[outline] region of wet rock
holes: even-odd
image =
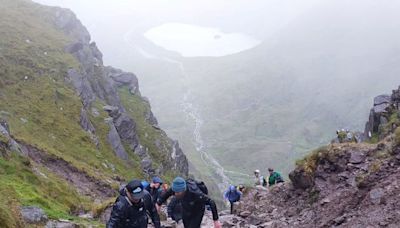
[[[391,101],[391,96],[389,95],[380,95],[374,98],[374,105],[379,105],[387,103],[390,103]]]
[[[251,215],[251,212],[249,211],[243,211],[242,213],[241,211],[239,215],[244,218],[246,218]]]
[[[363,153],[359,151],[352,151],[351,154],[349,161],[350,163],[355,164],[359,164],[365,161],[366,155]]]
[[[109,132],[107,136],[107,140],[110,144],[116,156],[123,160],[128,160],[129,157],[123,145],[120,137],[116,129],[112,120],[108,120],[109,128],[110,128]]]
[[[377,188],[372,190],[371,190],[369,194],[370,201],[374,204],[380,204],[382,202],[382,198],[385,194],[383,189],[381,188]]]
[[[314,181],[312,176],[301,169],[296,169],[289,174],[289,178],[295,188],[304,189],[306,189],[311,187],[314,185]]]
[[[45,228],[76,228],[80,227],[78,225],[68,221],[50,221],[46,224]]]
[[[48,221],[48,218],[43,209],[42,209],[38,207],[30,206],[26,206],[28,207],[22,207],[21,210],[21,215],[23,219],[26,223],[33,224],[40,224],[44,223]]]

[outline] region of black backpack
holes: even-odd
[[[203,194],[208,195],[208,189],[204,182],[202,181],[197,181],[193,179],[190,179],[186,180],[186,181],[188,188],[188,190],[192,192],[197,192],[199,189]]]

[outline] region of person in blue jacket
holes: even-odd
[[[239,201],[241,197],[242,193],[238,190],[237,189],[235,186],[231,185],[228,190],[224,193],[224,196],[225,200],[229,201],[230,205],[230,211],[232,215],[233,213],[233,209],[234,203]]]

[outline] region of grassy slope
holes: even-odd
[[[108,114],[101,110],[104,104],[98,100],[94,105],[100,112],[100,117],[90,116],[100,141],[100,149],[96,148],[89,135],[79,125],[80,112],[82,105],[73,88],[65,84],[64,79],[67,69],[72,67],[77,68],[78,64],[72,56],[64,52],[63,47],[70,41],[61,32],[56,30],[50,22],[53,17],[50,9],[27,1],[17,0],[8,1],[0,0],[0,118],[8,120],[13,138],[36,147],[48,153],[63,159],[79,169],[98,179],[113,181],[112,177],[119,176],[124,179],[139,178],[143,177],[136,158],[131,155],[136,164],[128,166],[117,158],[106,141],[108,126],[103,120]],[[0,158],[0,200],[2,204],[0,208],[0,227],[15,227],[20,223],[16,210],[8,210],[19,205],[36,205],[42,207],[51,218],[71,218],[71,213],[78,208],[89,210],[94,206],[89,200],[78,195],[76,191],[63,180],[51,174],[43,167],[38,167],[47,178],[35,174],[24,158],[14,156],[10,158]],[[165,133],[160,134],[146,127],[139,134],[144,135],[149,130],[151,137],[147,142],[142,136],[144,145],[150,149],[150,153],[157,159],[163,159],[149,143],[155,137],[165,138]],[[103,164],[111,164],[115,167],[115,171]],[[132,105],[139,105],[144,104],[140,99]],[[135,118],[145,118],[136,113]],[[141,119],[137,124],[143,123]]]

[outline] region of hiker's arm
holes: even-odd
[[[212,212],[213,218],[214,221],[218,221],[219,218],[218,213],[217,207],[214,201],[215,200],[213,200],[206,195],[204,194],[199,195],[200,199],[208,205],[210,206]]]
[[[165,201],[166,203],[166,200],[174,194],[174,193],[171,188],[169,189],[160,196],[157,201],[157,205],[161,206]]]
[[[155,204],[153,204],[152,200],[150,200],[148,201],[149,207],[147,208],[149,208],[148,212],[150,216],[155,228],[161,228],[160,220],[159,215],[155,206]]]
[[[170,202],[167,207],[167,211],[168,217],[171,217],[172,219],[173,215],[173,210],[176,204],[176,200],[174,197]]]
[[[113,206],[113,209],[109,220],[107,224],[107,228],[113,228],[120,227],[121,223],[120,225],[121,222],[124,218],[123,208],[123,204],[119,201]]]

